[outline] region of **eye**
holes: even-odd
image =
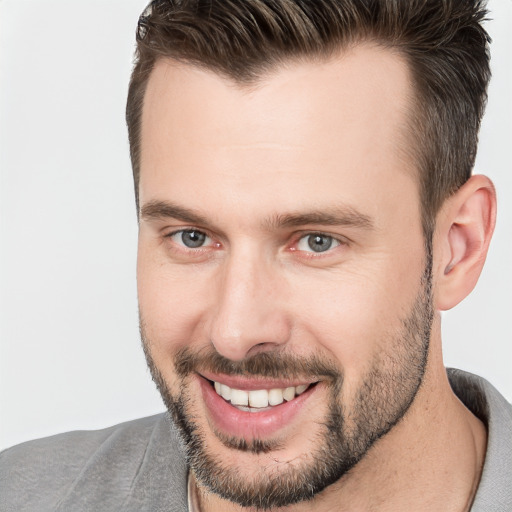
[[[320,253],[328,251],[328,250],[341,245],[340,242],[331,236],[319,233],[312,233],[314,234],[309,234],[300,238],[297,244],[297,249],[301,251],[310,252]]]
[[[185,247],[189,249],[196,249],[211,244],[212,240],[203,232],[197,230],[189,229],[187,230],[182,230],[172,233],[169,237],[177,244],[181,246]]]

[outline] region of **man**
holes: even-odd
[[[96,432],[67,434],[9,449],[0,458],[2,510],[188,510],[199,511],[266,510],[444,510],[503,511],[512,509],[512,409],[484,379],[458,371],[445,372],[441,355],[440,311],[452,308],[473,290],[483,266],[495,221],[496,202],[493,184],[484,176],[471,175],[489,75],[487,37],[480,24],[486,12],[479,1],[232,0],[226,1],[154,1],[139,20],[137,59],[130,86],[127,115],[139,221],[138,279],[141,333],[149,368],[174,421],[160,415]]]

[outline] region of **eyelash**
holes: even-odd
[[[333,251],[339,247],[348,245],[348,240],[322,232],[316,231],[308,231],[299,233],[294,237],[292,242],[286,246],[288,251],[296,253],[300,253],[303,258],[316,259],[330,255]],[[211,248],[217,249],[223,246],[220,242],[212,243],[215,238],[206,231],[190,227],[191,228],[182,228],[165,235],[165,238],[172,240],[177,235],[182,235],[188,232],[194,232],[205,237],[210,240],[210,244],[206,245],[202,245],[195,248],[185,246],[174,241],[172,249],[186,254],[190,256],[200,256],[205,254],[203,253]],[[315,236],[329,238],[332,243],[337,244],[333,247],[329,246],[325,251],[318,252],[299,249],[297,247],[302,240],[306,241],[308,237],[313,237]]]
[[[304,233],[300,233],[298,237],[295,238],[290,247],[289,250],[293,252],[297,252],[301,253],[302,257],[309,258],[315,258],[328,257],[339,247],[347,244],[347,242],[339,238],[329,234],[318,231],[309,231]],[[308,238],[311,237],[315,237],[328,238],[330,243],[328,248],[323,251],[315,252],[309,243]],[[309,246],[311,251],[297,248],[302,241]]]
[[[164,238],[172,240],[177,235],[182,235],[188,232],[192,233],[196,233],[204,236],[211,241],[213,241],[213,237],[209,235],[206,231],[195,228],[189,227],[191,228],[184,228],[176,230],[164,236],[166,237]],[[189,247],[180,244],[173,240],[173,249],[186,252],[188,254],[196,254],[198,255],[204,253],[204,251],[212,247],[211,243],[205,246],[200,246],[196,248]],[[217,242],[213,244],[213,248],[220,248],[221,244]]]

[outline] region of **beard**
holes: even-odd
[[[386,434],[405,416],[421,385],[426,370],[433,317],[432,294],[432,251],[427,246],[427,262],[421,281],[420,290],[410,310],[396,331],[383,337],[381,351],[374,356],[350,407],[340,401],[344,377],[342,370],[331,361],[318,356],[300,357],[281,351],[259,353],[241,361],[232,361],[218,354],[212,346],[195,352],[188,347],[175,352],[174,364],[180,390],[173,394],[150,354],[151,340],[147,339],[141,314],[141,334],[144,350],[150,371],[183,441],[189,467],[203,487],[225,499],[242,506],[265,510],[282,507],[311,499],[327,487],[338,481],[364,457],[377,440]],[[239,468],[227,465],[222,454],[217,453],[208,446],[204,430],[196,420],[197,396],[192,393],[187,385],[189,377],[204,370],[231,375],[251,375],[263,377],[292,379],[305,378],[304,382],[322,380],[328,388],[327,412],[318,425],[318,431],[314,434],[315,448],[301,455],[291,463],[279,464],[270,469],[265,465],[250,478],[244,477]],[[280,442],[273,440],[232,438],[214,431],[220,442],[233,451],[250,452],[254,454],[269,453],[280,448]]]

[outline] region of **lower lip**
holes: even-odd
[[[211,419],[218,430],[226,435],[245,439],[245,440],[269,438],[291,424],[302,409],[305,403],[317,389],[318,385],[311,387],[291,401],[280,404],[264,411],[255,413],[246,411],[242,411],[233,406],[218,395],[209,381],[202,377],[198,376],[200,384],[202,395]]]

